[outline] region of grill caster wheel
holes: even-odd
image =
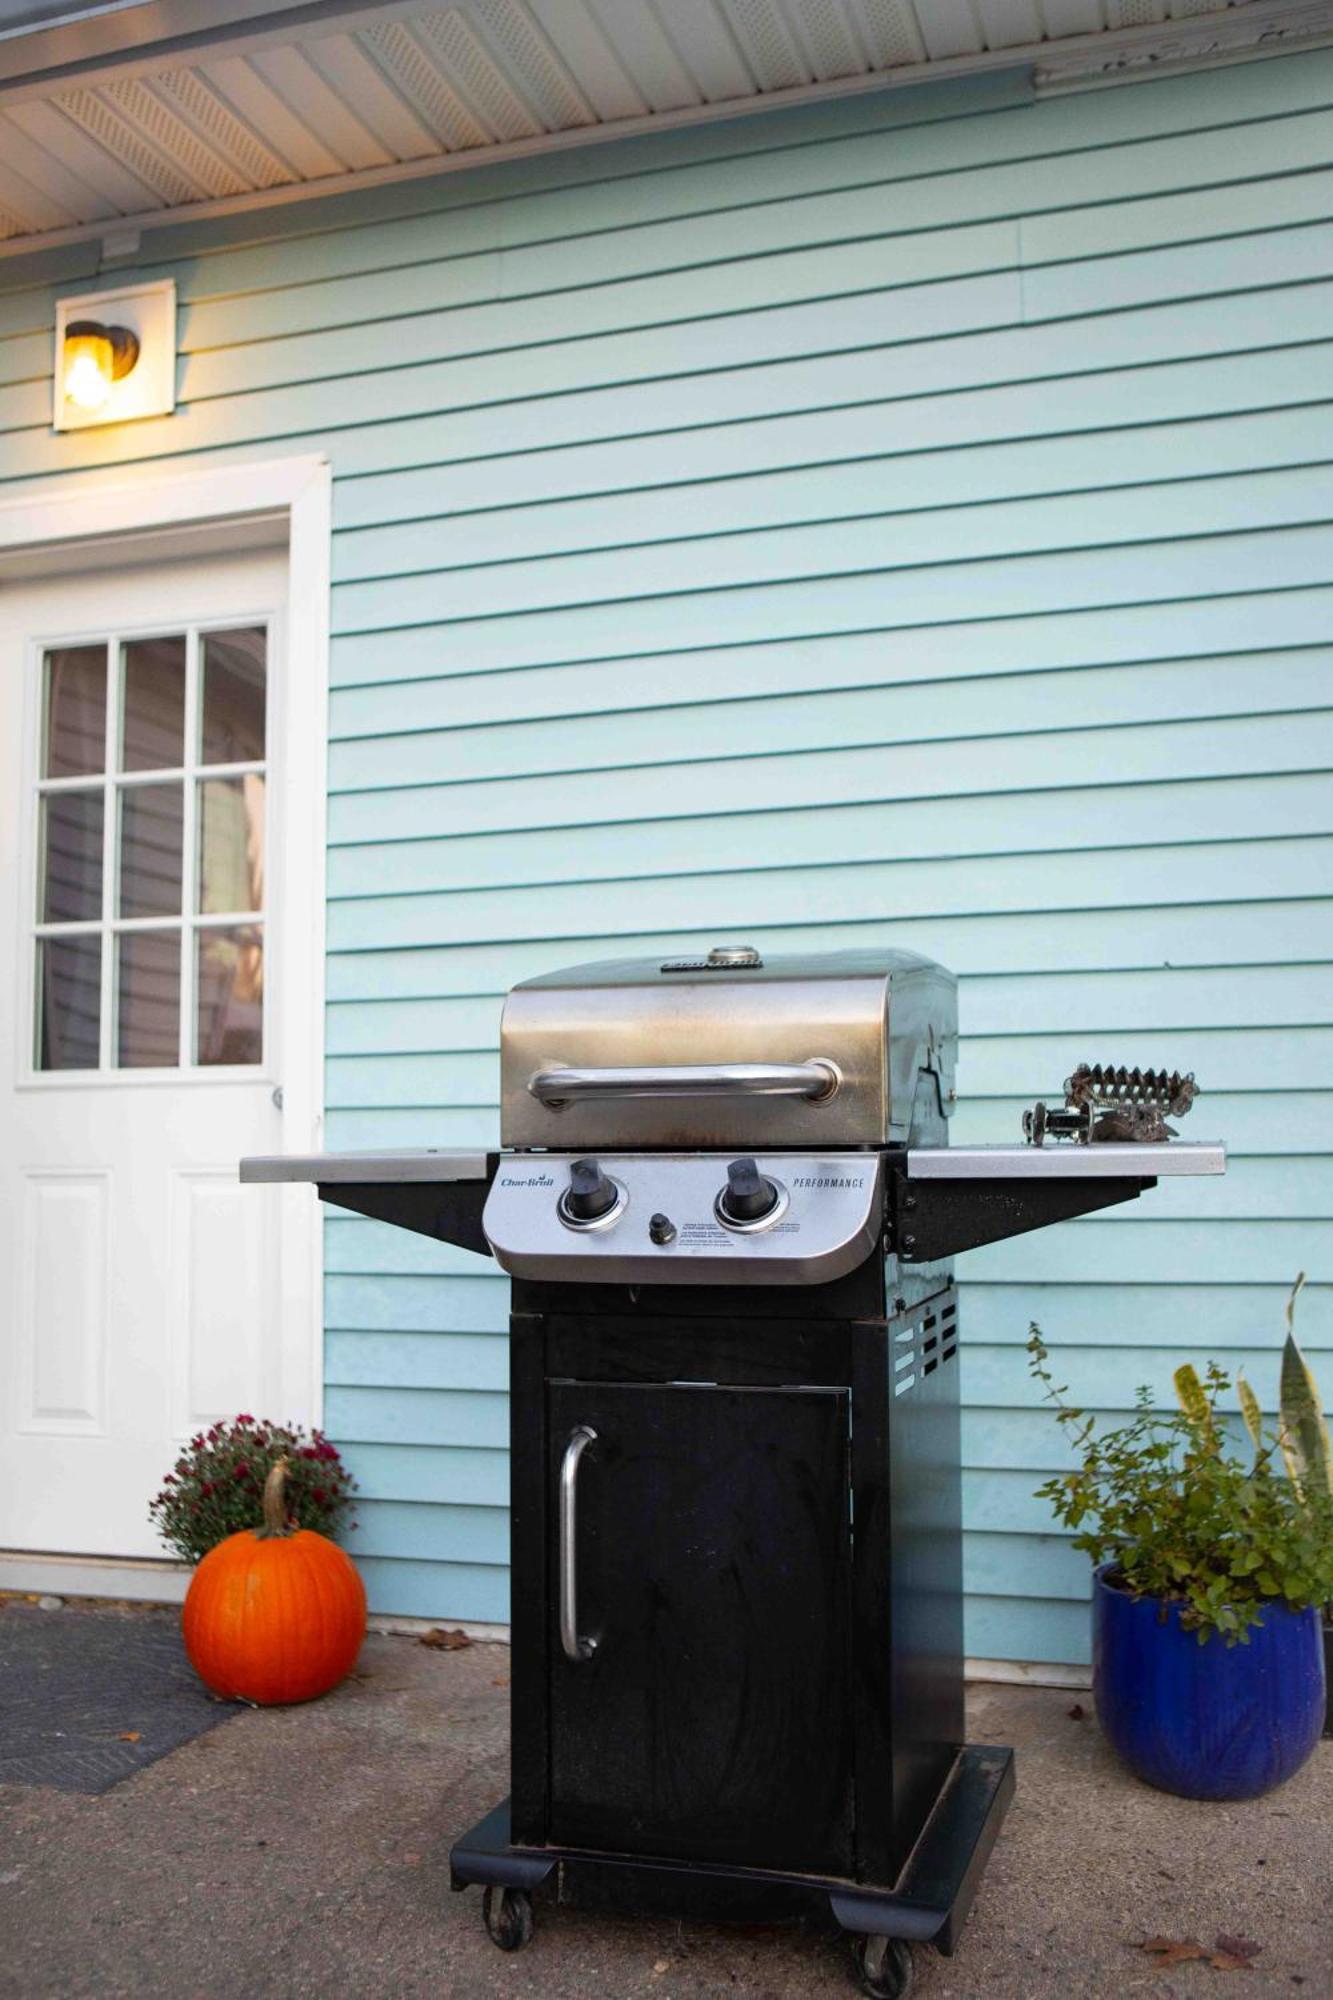
[[[517,1951],[530,1942],[533,1932],[533,1913],[531,1897],[525,1890],[491,1886],[484,1891],[482,1911],[485,1927],[492,1942],[500,1949],[507,1952]]]
[[[913,1984],[914,1964],[910,1946],[904,1940],[866,1933],[855,1938],[853,1950],[857,1973],[862,1990],[874,2000],[904,2000]]]

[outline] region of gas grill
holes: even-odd
[[[1014,1786],[1012,1752],[964,1743],[957,1298],[951,1258],[969,1248],[1136,1197],[1160,1176],[1224,1171],[1224,1148],[1159,1138],[1162,1108],[1189,1108],[1182,1078],[1134,1071],[1135,1084],[1070,1082],[1070,1115],[1042,1112],[1036,1144],[949,1148],[958,1032],[955,979],[938,964],[900,950],[771,959],[744,945],[695,956],[582,965],[520,984],[507,997],[501,1029],[501,1151],[337,1155],[243,1162],[243,1180],[313,1180],[325,1201],[494,1257],[511,1278],[512,1792],[452,1848],[452,1886],[482,1885],[489,1934],[511,1950],[530,1936],[534,1892],[579,1904],[751,1918],[818,1913],[850,1934],[866,1991],[899,1993],[915,1939],[952,1951]],[[1108,1096],[1137,1105],[1133,1118],[1092,1123],[1088,1109]]]

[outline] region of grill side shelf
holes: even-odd
[[[499,1154],[481,1150],[450,1152],[430,1147],[404,1150],[374,1150],[313,1154],[286,1154],[244,1157],[239,1163],[239,1179],[244,1183],[304,1182],[322,1185],[382,1183],[386,1184],[437,1183],[491,1179]]]
[[[311,1182],[324,1202],[487,1256],[491,1254],[482,1226],[482,1211],[500,1157],[495,1153],[446,1153],[422,1150],[413,1152],[254,1157],[240,1162],[240,1179],[249,1184]]]
[[[908,1149],[888,1159],[886,1183],[890,1245],[903,1263],[927,1263],[1133,1199],[1167,1175],[1224,1173],[1225,1150],[1221,1145],[1119,1144],[1046,1148],[1015,1146]]]

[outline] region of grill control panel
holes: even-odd
[[[707,1154],[558,1155],[537,1152],[502,1156],[486,1201],[482,1228],[501,1267],[519,1277],[635,1284],[824,1283],[854,1268],[876,1247],[883,1224],[882,1161],[876,1153],[743,1155]]]

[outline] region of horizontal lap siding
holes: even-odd
[[[1138,1205],[977,1252],[964,1261],[968,1646],[977,1656],[1085,1660],[1086,1572],[1031,1490],[1066,1461],[1024,1372],[1026,1326],[1040,1320],[1076,1397],[1108,1412],[1212,1353],[1272,1399],[1283,1290],[1300,1265],[1313,1273],[1303,1331],[1330,1376],[1333,903],[1333,57],[1314,55],[1028,108],[1012,84],[881,99],[473,176],[185,237],[160,265],[181,288],[180,410],[171,421],[55,440],[45,427],[51,290],[0,294],[0,470],[10,482],[80,465],[323,449],[335,464],[328,1055],[329,1144],[472,1143],[494,1138],[498,1006],[511,982],[562,961],[744,936],[774,950],[896,942],[957,968],[964,1035],[956,1140],[1015,1136],[1020,1110],[1083,1058],[1192,1067],[1206,1092],[1190,1123],[1234,1148],[1226,1182],[1163,1184]],[[381,1610],[498,1620],[507,1614],[506,1286],[475,1259],[362,1220],[327,1224],[327,1417],[362,1481],[359,1552]]]

